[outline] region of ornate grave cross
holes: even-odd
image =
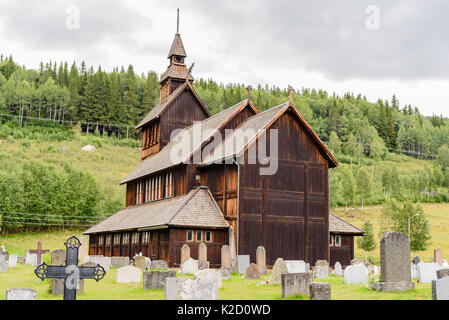
[[[77,284],[80,279],[95,279],[97,282],[104,278],[106,273],[103,267],[98,264],[94,267],[78,267],[78,252],[81,245],[79,239],[72,235],[65,243],[67,249],[66,256],[66,266],[53,266],[43,263],[36,268],[35,273],[42,281],[48,278],[60,278],[65,279],[64,284],[64,300],[76,300],[76,296]]]
[[[38,245],[37,250],[29,250],[28,252],[32,254],[36,254],[37,256],[37,265],[40,265],[42,261],[42,255],[50,251],[48,250],[43,250],[42,247],[42,242],[40,241],[38,241]]]

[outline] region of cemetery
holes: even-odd
[[[28,261],[13,253],[9,253],[6,246],[1,246],[0,265],[6,265],[0,273],[0,300],[8,299],[25,300],[59,300],[70,298],[70,294],[78,300],[217,300],[401,300],[449,300],[449,267],[444,257],[444,251],[435,248],[435,261],[425,262],[416,257],[412,259],[408,247],[408,239],[404,234],[389,232],[381,240],[381,253],[379,266],[372,266],[370,262],[360,259],[354,259],[351,265],[344,267],[338,262],[333,266],[324,261],[317,261],[313,267],[303,261],[277,259],[273,266],[269,267],[263,254],[265,250],[261,245],[257,249],[257,261],[251,261],[248,256],[236,256],[237,267],[233,269],[228,246],[222,248],[222,268],[198,268],[198,261],[191,256],[187,244],[182,247],[184,262],[179,268],[169,268],[165,261],[153,260],[137,255],[134,260],[126,257],[113,259],[102,256],[88,256],[81,250],[83,237],[71,237],[62,242],[66,250],[46,246],[46,241],[36,241],[36,249],[27,249]],[[60,271],[73,265],[75,257],[76,253],[81,276],[67,292],[65,290],[71,274],[61,275]],[[145,265],[136,267],[141,259]],[[47,271],[44,276],[42,266],[46,266]],[[201,259],[208,259],[202,252]],[[36,264],[40,258],[42,265]]]

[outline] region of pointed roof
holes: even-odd
[[[213,150],[214,152],[206,156],[203,161],[202,165],[207,165],[212,164],[223,159],[227,159],[236,156],[242,156],[244,152],[251,144],[255,142],[260,135],[264,132],[283,114],[289,110],[292,110],[298,118],[301,123],[306,129],[317,144],[324,157],[328,160],[329,167],[337,167],[339,163],[306,121],[297,110],[291,102],[287,102],[250,117],[244,122],[231,134],[226,137],[220,146],[218,146]]]
[[[218,205],[207,187],[200,187],[191,190],[188,194],[172,198],[157,201],[146,204],[128,207],[120,211],[84,232],[84,234],[92,234],[106,232],[131,230],[160,229],[172,226],[197,227],[224,228],[229,227]]]
[[[365,234],[364,230],[358,228],[348,222],[337,216],[331,213],[329,213],[329,232],[331,233],[350,234],[357,235],[361,235],[361,236]]]
[[[171,94],[168,98],[163,104],[159,103],[151,109],[145,117],[135,128],[138,129],[155,119],[160,117],[170,104],[174,102],[179,95],[185,90],[187,89],[191,91],[198,101],[207,115],[210,116],[210,112],[202,100],[196,92],[193,87],[190,81],[186,81],[183,85],[179,87],[174,91]]]
[[[161,151],[146,158],[124,179],[119,184],[123,184],[152,174],[181,164],[189,160],[195,150],[201,147],[201,145],[207,142],[216,132],[222,128],[236,115],[248,105],[257,113],[259,112],[250,100],[243,100],[235,105],[224,110],[191,126],[185,128],[176,135]],[[172,159],[172,151],[187,143],[184,150],[190,150],[184,159]],[[182,140],[186,135],[192,137],[197,128],[201,129],[201,138],[192,145],[188,141]]]
[[[180,34],[176,34],[174,39],[169,53],[167,58],[169,59],[174,55],[183,57],[187,57],[185,50]]]

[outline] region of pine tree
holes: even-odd
[[[139,104],[138,100],[137,93],[136,77],[132,65],[129,65],[127,73],[127,87],[125,99],[126,122],[129,124],[137,124],[139,120],[139,112],[138,108]]]
[[[363,237],[358,237],[357,241],[357,245],[358,247],[366,252],[370,252],[374,251],[376,247],[376,243],[374,235],[373,227],[372,223],[368,220],[366,221],[365,221],[362,229],[363,229],[365,233]]]

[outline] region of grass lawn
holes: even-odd
[[[115,283],[116,269],[112,268],[100,282],[92,280],[85,280],[85,294],[77,296],[77,300],[164,300],[164,290],[143,290],[143,283],[121,284]],[[328,282],[332,285],[332,300],[431,300],[431,284],[416,284],[415,290],[401,293],[385,293],[372,291],[363,285],[344,285],[343,277],[331,276],[327,279],[315,279],[316,282]],[[262,282],[266,281],[270,278],[266,274],[262,280],[244,280],[241,275],[233,275],[231,279],[222,282],[222,287],[219,291],[219,300],[281,300],[281,285],[270,286]],[[20,265],[16,268],[11,269],[6,273],[0,273],[0,300],[4,300],[8,288],[28,288],[35,289],[39,300],[61,300],[63,296],[51,296],[50,291],[50,279],[42,281],[35,276],[33,266]],[[288,300],[309,300],[304,296],[289,297]]]

